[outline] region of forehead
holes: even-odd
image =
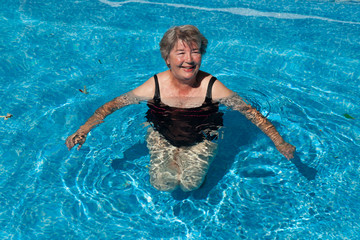
[[[178,50],[190,48],[191,49],[198,49],[199,47],[197,43],[195,42],[188,43],[182,40],[178,40],[174,46],[173,50]]]

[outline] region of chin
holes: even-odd
[[[199,71],[196,69],[192,70],[194,71],[188,72],[184,72],[184,75],[187,76],[189,77],[187,78],[192,78],[197,76],[195,75],[197,75]]]

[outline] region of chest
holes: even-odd
[[[193,108],[201,106],[204,102],[205,101],[205,97],[162,97],[161,100],[163,103],[169,106],[179,108]]]
[[[188,108],[197,107],[202,105],[205,99],[206,94],[206,90],[202,86],[195,88],[181,89],[165,85],[165,86],[161,87],[160,85],[161,101],[165,104],[172,107],[184,108]]]

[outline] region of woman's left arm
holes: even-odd
[[[254,124],[270,138],[276,147],[278,151],[288,159],[292,159],[296,148],[292,145],[286,142],[285,141],[278,132],[273,124],[257,110],[249,104],[248,104],[237,94],[226,88],[222,83],[217,81],[217,85],[214,85],[214,99],[218,99],[220,103],[228,107],[241,113]]]

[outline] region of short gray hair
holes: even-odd
[[[200,32],[198,28],[192,25],[183,25],[181,26],[175,26],[169,29],[164,35],[159,45],[160,45],[160,49],[161,55],[164,60],[168,60],[167,59],[171,51],[179,39],[183,41],[189,45],[191,45],[191,43],[196,43],[200,48],[200,52],[201,54],[205,54],[208,42],[208,41]]]

